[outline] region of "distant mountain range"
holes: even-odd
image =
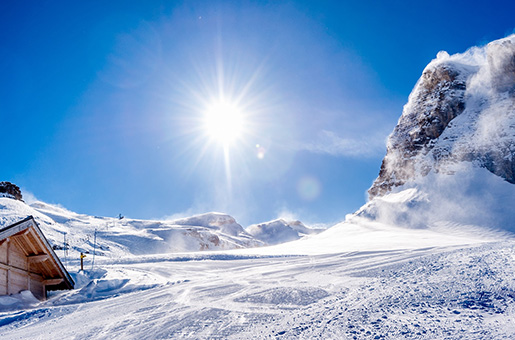
[[[273,225],[278,234],[268,233],[267,238],[253,233],[253,227],[246,231],[232,216],[214,212],[173,220],[144,220],[91,216],[72,212],[59,206],[37,201],[29,205],[10,196],[0,198],[0,228],[16,222],[29,215],[34,216],[41,228],[56,250],[66,250],[73,252],[95,253],[102,256],[119,257],[126,255],[136,255],[214,250],[223,250],[258,247],[301,238],[319,231],[305,226],[299,221],[289,222],[282,221],[281,226],[274,222],[263,223],[264,226]],[[287,232],[291,239],[285,239],[282,235]]]

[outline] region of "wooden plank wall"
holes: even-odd
[[[36,298],[40,299],[44,299],[46,298],[45,287],[43,283],[43,278],[35,275],[31,273],[30,280],[30,290]]]
[[[9,265],[22,269],[25,271],[29,270],[28,269],[28,262],[27,258],[25,254],[15,243],[11,241],[11,243],[9,247]]]
[[[0,241],[1,242],[0,247],[0,263],[8,264],[7,263],[7,243],[8,243],[5,239],[4,241]]]
[[[7,274],[7,270],[3,268],[0,268],[0,295],[6,295],[7,293],[7,280],[8,276]],[[8,259],[7,257],[7,253],[8,243],[5,239],[0,246],[0,263],[7,264]]]
[[[5,269],[0,268],[0,295],[7,295],[7,270]]]
[[[9,279],[8,294],[16,294],[24,290],[28,290],[28,274],[19,272],[18,271],[10,270],[9,273]]]
[[[16,294],[23,290],[27,290],[30,288],[31,280],[28,270],[28,260],[25,254],[11,239],[6,239],[0,246],[0,264],[4,264],[4,268],[0,268],[0,295]],[[35,285],[37,291],[33,291],[33,295],[41,295],[41,287],[42,283],[36,282]]]

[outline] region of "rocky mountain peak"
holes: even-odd
[[[4,181],[0,183],[0,197],[7,197],[18,200],[22,201],[22,196],[20,188],[16,185],[10,182]]]
[[[397,125],[388,140],[386,156],[383,160],[379,175],[369,190],[369,197],[382,196],[393,188],[404,184],[421,176],[425,176],[431,171],[450,171],[450,165],[466,161],[485,168],[511,183],[515,183],[515,35],[495,41],[483,47],[475,47],[462,54],[451,55],[443,51],[426,67],[411,94]]]

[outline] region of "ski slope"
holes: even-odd
[[[76,339],[260,339],[268,337],[290,339],[332,338],[337,339],[384,339],[401,338],[460,339],[511,338],[515,336],[515,260],[515,242],[502,242],[477,245],[407,250],[367,251],[319,255],[243,255],[238,252],[138,257],[115,261],[110,259],[103,261],[92,271],[75,275],[82,288],[57,294],[45,302],[33,304],[31,308],[0,313],[0,336],[4,339],[46,339],[53,337]],[[69,268],[76,273],[77,265]]]
[[[483,169],[465,167],[459,178],[446,174],[429,174],[426,182],[408,183],[388,195],[373,199],[341,223],[317,234],[308,235],[298,240],[266,247],[255,247],[241,240],[255,240],[226,214],[208,214],[170,222],[131,220],[112,225],[99,234],[95,263],[91,253],[86,257],[85,272],[79,271],[78,250],[92,250],[91,232],[116,219],[82,215],[42,203],[30,206],[7,198],[0,198],[0,221],[7,223],[29,213],[34,215],[55,246],[66,231],[72,245],[64,262],[77,284],[73,291],[52,292],[47,301],[39,302],[28,292],[0,297],[0,339],[47,339],[53,337],[78,339],[314,339],[515,339],[515,264],[514,217],[515,187]],[[170,247],[160,232],[184,231],[184,228],[201,230],[240,242],[236,250],[199,251],[197,240],[188,252],[158,251]],[[58,256],[65,257],[64,249],[57,249]]]

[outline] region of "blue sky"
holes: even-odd
[[[3,156],[0,179],[13,182],[43,201],[60,204],[76,212],[113,217],[120,213],[133,218],[159,218],[222,210],[234,216],[244,226],[283,216],[292,216],[308,223],[335,223],[366,202],[366,191],[377,175],[385,149],[385,139],[395,126],[410,92],[424,68],[442,49],[454,54],[513,33],[515,5],[509,1],[437,1],[425,2],[403,1],[312,1],[272,2],[254,1],[121,1],[72,4],[68,2],[25,2],[5,1],[0,4],[0,75],[0,138]],[[245,129],[234,142],[226,146],[211,138],[204,127],[205,109],[221,98],[236,103],[243,115]]]

